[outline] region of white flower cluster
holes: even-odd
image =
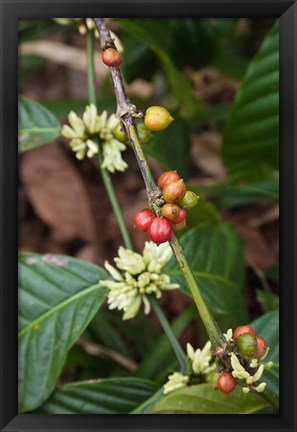
[[[79,33],[83,35],[85,35],[88,29],[89,30],[94,30],[95,32],[95,37],[99,38],[98,32],[96,31],[96,27],[93,19],[91,18],[53,18],[53,20],[59,24],[64,25],[72,25],[78,28]]]
[[[190,364],[194,374],[200,375],[201,374],[207,374],[215,369],[215,364],[210,365],[212,357],[211,348],[211,343],[209,340],[202,349],[198,349],[195,351],[191,345],[192,344],[187,343],[187,354],[190,361]]]
[[[259,381],[263,374],[264,370],[269,370],[273,366],[273,362],[271,361],[265,364],[262,363],[265,358],[268,354],[269,348],[267,348],[265,354],[259,359],[255,358],[251,359],[250,364],[249,363],[250,368],[257,369],[254,375],[250,374],[244,367],[240,362],[238,358],[235,353],[231,353],[231,364],[233,369],[232,373],[233,377],[242,380],[247,384],[241,389],[245,393],[249,393],[251,389],[252,389],[258,392],[263,392],[267,386],[265,382],[255,385]],[[232,329],[229,329],[226,334],[224,334],[227,342],[233,342],[233,333]]]
[[[169,290],[179,288],[179,284],[171,283],[170,278],[167,274],[160,272],[172,255],[171,249],[167,242],[158,246],[152,242],[146,242],[142,255],[127,249],[120,247],[118,252],[119,257],[114,258],[117,268],[125,273],[120,273],[116,268],[112,266],[106,261],[105,267],[114,280],[101,280],[100,283],[109,289],[108,299],[109,309],[116,309],[124,311],[123,319],[125,320],[133,318],[137,314],[142,303],[144,304],[144,314],[150,313],[150,305],[147,295],[152,294],[157,298],[161,298],[161,290]]]
[[[209,373],[215,369],[215,363],[211,364],[212,357],[211,348],[211,343],[209,340],[202,349],[194,350],[191,344],[187,343],[187,352],[189,363],[191,370],[186,376],[178,372],[173,373],[173,374],[168,376],[168,380],[164,387],[163,395],[165,395],[179,388],[186,386],[190,379],[191,375],[197,376],[198,375],[205,375]]]
[[[126,149],[126,145],[115,139],[112,131],[118,124],[120,120],[113,114],[108,118],[106,110],[99,116],[95,105],[92,104],[87,106],[82,119],[75,114],[72,110],[68,116],[68,118],[70,125],[64,125],[62,129],[62,135],[71,140],[70,145],[72,149],[76,154],[77,159],[81,160],[86,156],[90,158],[99,151],[99,147],[95,137],[99,137],[102,142],[103,152],[103,158],[102,168],[107,168],[110,172],[123,171],[127,168],[127,164],[122,159],[121,152]]]
[[[187,384],[189,380],[189,376],[183,374],[178,372],[174,372],[174,373],[168,376],[168,380],[166,384],[164,386],[163,394],[165,395],[178,389],[183,387]]]

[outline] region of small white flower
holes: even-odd
[[[150,313],[150,304],[147,296],[153,294],[156,298],[160,298],[163,290],[179,288],[178,284],[171,283],[170,277],[166,274],[160,272],[166,261],[165,257],[170,258],[170,254],[166,252],[164,246],[162,249],[162,254],[147,241],[143,254],[143,256],[130,250],[120,247],[118,253],[119,256],[114,259],[118,269],[125,273],[121,273],[114,267],[106,261],[104,266],[114,280],[101,280],[100,283],[104,286],[109,289],[108,300],[109,308],[112,309],[124,310],[123,320],[134,318],[143,302],[144,307],[144,314]],[[146,252],[150,250],[152,260],[158,262],[158,268],[152,273]]]
[[[178,372],[174,372],[174,373],[168,376],[168,380],[166,384],[164,385],[164,389],[163,394],[166,395],[171,392],[172,392],[177,389],[186,386],[189,380],[189,377],[182,374]]]
[[[262,392],[264,391],[266,387],[266,383],[262,382],[264,383],[259,384],[257,387],[253,387],[254,390],[258,392]]]
[[[95,154],[99,152],[99,146],[95,139],[100,138],[102,145],[103,159],[102,168],[106,169],[111,172],[120,171],[124,171],[128,165],[122,158],[122,152],[126,149],[126,145],[115,139],[113,134],[113,130],[120,121],[113,113],[109,118],[106,111],[103,111],[101,115],[98,115],[96,105],[90,104],[85,109],[81,120],[72,110],[69,114],[68,118],[70,125],[64,125],[62,129],[62,135],[71,140],[70,145],[72,149],[76,154],[77,159],[81,160],[86,156],[91,159]]]
[[[234,353],[231,353],[231,364],[233,369],[232,376],[239,379],[247,379],[251,376],[250,375],[244,368],[237,357]]]
[[[272,367],[274,363],[271,361],[270,361],[264,365],[264,369],[267,370],[271,369],[271,367]]]
[[[248,394],[250,392],[250,388],[248,387],[243,387],[242,389],[243,393]]]
[[[215,368],[215,364],[211,365],[210,364],[212,358],[211,347],[211,343],[209,340],[205,345],[202,350],[197,348],[196,352],[191,345],[192,344],[187,343],[187,353],[190,360],[192,369],[195,374],[207,374]]]
[[[87,33],[87,29],[92,31],[93,30],[96,38],[100,38],[93,19],[91,18],[53,18],[53,20],[62,25],[72,25],[76,28],[77,28],[80,34],[84,35]]]
[[[226,333],[224,335],[227,342],[228,342],[232,341],[233,333],[232,329],[230,329],[232,328],[228,329]]]

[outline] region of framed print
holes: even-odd
[[[293,354],[296,349],[296,208],[296,1],[196,2],[11,1],[1,0],[1,346],[1,430],[6,431],[126,431],[259,430],[296,431],[296,360]]]

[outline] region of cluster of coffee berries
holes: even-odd
[[[255,330],[247,325],[237,327],[233,334],[233,346],[234,352],[237,352],[242,358],[243,364],[247,359],[250,368],[257,367],[258,365],[258,361],[264,359],[267,352],[267,346],[265,340],[261,337],[256,335]],[[222,393],[229,394],[236,388],[236,381],[234,376],[243,379],[251,380],[251,384],[257,380],[257,372],[260,376],[256,369],[254,376],[249,377],[249,373],[245,370],[243,366],[239,364],[238,371],[234,370],[232,375],[230,372],[224,372],[220,373],[217,379],[217,386]],[[259,371],[263,372],[264,367],[263,365]],[[237,363],[240,361],[236,358],[235,358]],[[262,389],[258,389],[259,392]]]
[[[120,66],[122,62],[122,56],[120,52],[115,48],[109,47],[102,52],[102,59],[103,63],[110,67],[115,67],[115,68]]]
[[[142,145],[144,145],[148,143],[153,136],[151,132],[145,125],[142,121],[136,121],[135,124],[138,136]],[[125,143],[129,140],[128,135],[122,122],[119,122],[115,128],[113,129],[113,133],[116,139],[121,142]]]
[[[172,237],[173,229],[177,231],[186,228],[186,208],[194,207],[198,201],[197,195],[191,191],[187,191],[184,182],[180,177],[176,171],[166,171],[158,178],[158,186],[162,194],[162,199],[164,203],[161,208],[158,216],[149,208],[145,208],[138,211],[135,215],[134,220],[134,224],[137,229],[144,232],[147,231],[151,240],[158,244],[168,241]]]
[[[260,359],[266,354],[267,346],[265,340],[261,337],[256,335],[256,331],[249,326],[240,326],[235,330],[233,335],[233,339],[237,347],[240,354],[245,357],[252,357]]]

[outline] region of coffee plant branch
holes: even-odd
[[[141,146],[134,123],[134,117],[141,117],[142,115],[131,102],[128,97],[125,90],[121,73],[119,68],[110,67],[110,73],[117,102],[117,116],[122,120],[128,135],[137,160],[145,183],[149,202],[151,206],[155,211],[159,210],[156,200],[160,197],[160,192],[157,187]],[[224,337],[202,298],[200,290],[185,256],[183,250],[174,234],[169,242],[173,251],[181,271],[188,285],[200,315],[212,344],[212,348],[218,356],[222,358],[226,355],[226,342]],[[116,48],[105,22],[103,18],[94,18],[95,23],[100,37],[101,47],[103,51],[108,48]]]

